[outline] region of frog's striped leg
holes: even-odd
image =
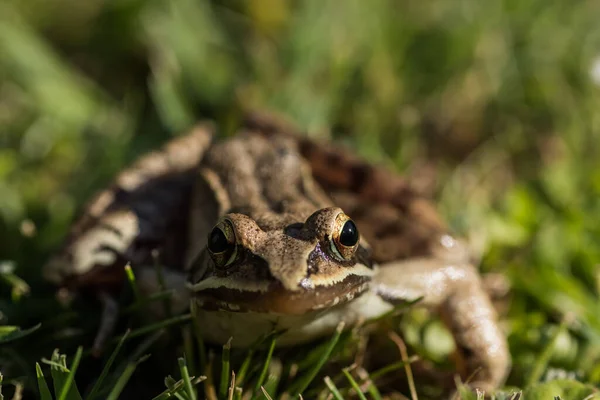
[[[120,173],[109,187],[97,194],[84,209],[80,217],[74,224],[61,250],[44,266],[43,273],[45,278],[56,284],[78,292],[94,293],[100,297],[105,309],[104,316],[115,312],[115,302],[109,299],[109,294],[120,288],[123,278],[123,267],[129,262],[133,267],[153,264],[152,250],[161,249],[159,262],[174,267],[181,266],[185,250],[187,230],[185,226],[189,200],[197,167],[211,142],[213,129],[209,124],[197,126],[185,135],[173,139],[158,151],[144,155],[131,166]],[[113,318],[104,317],[96,344],[104,341],[103,337],[112,332]]]

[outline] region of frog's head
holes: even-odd
[[[362,242],[356,225],[340,208],[332,207],[316,211],[303,222],[295,220],[293,215],[280,215],[276,218],[271,215],[253,218],[243,214],[232,213],[223,216],[209,234],[205,250],[201,253],[190,281],[197,307],[207,309],[237,311],[248,311],[283,314],[300,314],[329,307],[349,301],[366,290],[373,270],[366,244]]]

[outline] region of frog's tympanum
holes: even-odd
[[[45,277],[64,286],[108,293],[122,282],[123,265],[130,263],[135,269],[140,288],[150,293],[160,287],[153,267],[157,248],[168,287],[179,288],[173,304],[190,305],[208,341],[222,343],[233,336],[233,346],[248,346],[273,329],[284,331],[277,344],[290,346],[330,334],[342,320],[347,325],[385,314],[397,304],[423,297],[419,304],[440,311],[458,346],[460,372],[466,377],[476,373],[472,386],[490,390],[504,382],[510,362],[506,340],[497,323],[497,317],[463,242],[451,236],[431,204],[410,187],[405,180],[381,167],[371,165],[343,149],[311,141],[281,121],[262,115],[251,115],[235,137],[213,142],[212,127],[207,123],[168,143],[162,150],[146,155],[118,176],[112,186],[95,196],[73,227],[63,249],[45,268]]]

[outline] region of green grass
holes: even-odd
[[[231,134],[245,109],[268,108],[283,112],[312,133],[352,147],[363,156],[406,174],[432,199],[453,228],[468,239],[483,271],[505,275],[512,287],[508,300],[501,304],[502,322],[509,339],[514,365],[506,387],[522,388],[527,398],[581,398],[600,383],[600,172],[600,84],[592,71],[600,69],[599,2],[521,0],[401,2],[251,0],[247,1],[128,1],[8,0],[0,3],[0,338],[1,395],[12,399],[13,392],[44,393],[42,382],[48,381],[47,396],[88,396],[96,378],[103,376],[96,398],[118,397],[118,390],[142,390],[151,398],[167,388],[159,398],[191,398],[193,389],[230,392],[230,386],[221,386],[221,348],[205,348],[197,329],[191,329],[186,316],[176,316],[148,328],[129,312],[121,322],[117,334],[133,329],[111,362],[90,358],[88,351],[98,321],[99,306],[77,299],[67,308],[57,302],[53,288],[41,279],[40,268],[61,241],[82,204],[136,156],[168,140],[199,119],[216,120],[222,134]],[[272,397],[309,383],[305,393],[328,393],[330,387],[347,397],[353,386],[342,372],[354,359],[337,343],[317,377],[305,366],[317,361],[298,358],[301,351],[275,351],[266,363],[269,345],[263,342],[250,357],[231,350],[229,367],[241,380],[242,390],[262,397],[261,383]],[[428,314],[417,309],[393,320],[413,355],[432,360],[440,369],[449,369],[447,332]],[[397,368],[376,378],[375,387],[387,390],[390,375],[404,381],[400,356],[386,363]],[[436,398],[436,388],[414,373],[418,398]],[[339,341],[361,342],[354,334],[342,334]],[[122,300],[124,307],[143,308],[145,303]],[[363,389],[362,376],[352,369],[352,378]],[[167,291],[150,300],[164,301]],[[40,361],[53,354],[50,365]]]

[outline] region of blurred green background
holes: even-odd
[[[57,310],[52,288],[40,280],[40,266],[60,243],[83,202],[137,156],[180,133],[199,119],[215,119],[222,134],[232,133],[245,110],[266,108],[287,114],[311,134],[349,145],[363,156],[406,174],[419,189],[439,202],[441,212],[456,231],[468,237],[484,271],[500,272],[509,279],[513,291],[503,317],[515,363],[509,383],[522,386],[545,350],[550,351],[546,371],[565,371],[595,385],[600,382],[600,163],[600,1],[489,0],[425,1],[277,1],[3,0],[0,4],[0,275],[0,323],[28,327],[46,319]],[[0,347],[6,375],[17,377],[33,374],[31,361],[47,355],[53,344],[51,338],[38,348]],[[19,296],[20,287],[9,272],[13,270],[31,286],[30,293]],[[553,335],[566,317],[568,328]]]

